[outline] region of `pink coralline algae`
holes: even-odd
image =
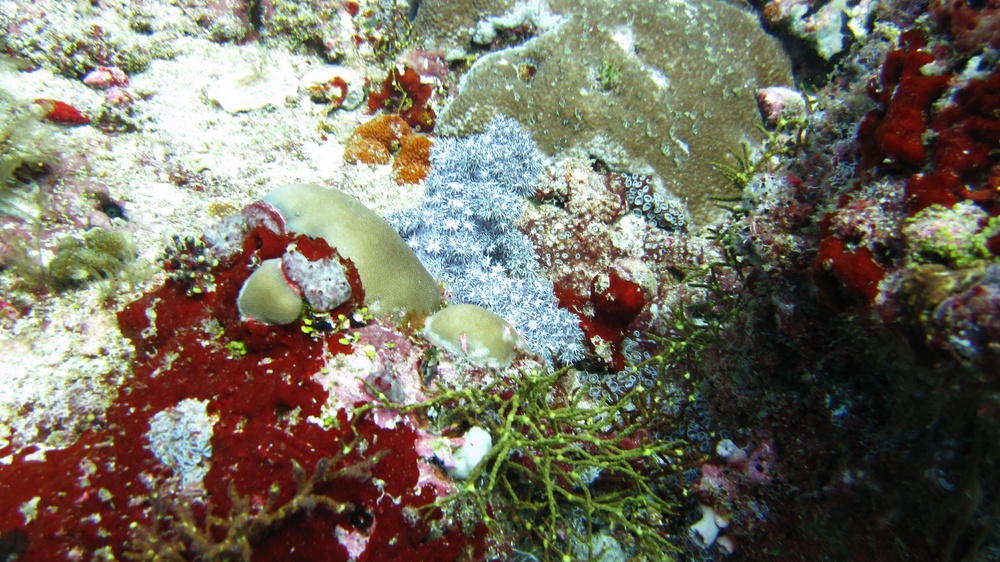
[[[928,342],[954,355],[964,362],[975,365],[982,365],[991,377],[1000,377],[1000,299],[1000,264],[994,263],[973,277],[973,281],[965,287],[943,300],[930,314]]]
[[[86,74],[83,78],[83,82],[90,87],[97,89],[106,89],[113,86],[122,87],[128,86],[129,82],[128,75],[122,70],[116,67],[99,66]]]
[[[691,487],[703,511],[708,508],[717,519],[717,527],[725,529],[731,543],[720,545],[728,552],[736,545],[735,537],[748,536],[759,521],[752,508],[762,497],[761,490],[767,488],[773,482],[777,468],[777,454],[772,440],[763,440],[748,454],[746,450],[737,448],[730,440],[721,440],[716,452],[722,462],[705,462],[700,467],[700,479]]]

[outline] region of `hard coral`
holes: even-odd
[[[353,37],[354,28],[350,13],[345,3],[316,0],[297,1],[277,0],[264,0],[259,8],[253,8],[249,11],[259,10],[259,28],[263,36],[269,40],[287,42],[292,49],[316,51],[328,61],[336,61],[357,52]]]
[[[257,327],[240,321],[233,304],[254,263],[281,255],[294,237],[302,249],[309,239],[257,226],[246,232],[240,250],[212,269],[217,289],[191,298],[183,285],[169,283],[121,310],[118,325],[134,346],[134,379],[126,380],[101,425],[84,433],[74,445],[29,457],[33,450],[0,449],[7,460],[0,465],[0,529],[22,529],[28,543],[20,560],[39,561],[102,557],[176,560],[192,555],[210,559],[276,559],[293,552],[305,559],[376,561],[386,559],[444,561],[482,558],[482,534],[466,533],[461,525],[442,521],[439,513],[427,512],[428,518],[411,518],[409,513],[435,501],[434,487],[421,482],[414,427],[402,421],[390,430],[376,424],[370,411],[349,417],[342,411],[323,411],[328,392],[315,380],[329,359],[351,348],[338,333],[307,333],[298,326]],[[189,484],[182,493],[172,483]]]
[[[523,345],[520,337],[511,325],[495,314],[479,306],[466,304],[456,304],[447,307],[431,316],[426,321],[424,333],[428,340],[451,353],[465,358],[474,364],[491,366],[497,368],[509,366]]]
[[[148,36],[138,32],[130,26],[124,9],[117,6],[107,6],[99,10],[84,2],[68,2],[52,3],[31,2],[20,6],[15,10],[4,10],[0,15],[0,27],[6,31],[0,40],[5,52],[36,67],[44,66],[70,77],[77,78],[98,67],[116,67],[130,74],[144,70],[151,60],[155,46]]]
[[[53,286],[60,290],[78,288],[93,281],[108,280],[116,283],[122,279],[132,279],[136,272],[136,253],[131,237],[128,233],[95,228],[85,234],[83,240],[73,237],[67,237],[60,241],[58,255],[49,263],[49,276]]]
[[[400,116],[389,113],[376,116],[362,124],[355,130],[354,135],[373,140],[383,145],[388,149],[393,148],[405,136],[411,133],[411,127]]]
[[[472,35],[479,20],[491,16],[497,16],[514,6],[514,0],[424,0],[419,3],[419,8],[414,24],[414,35],[429,48],[444,48],[448,59],[457,59],[464,55],[471,46]]]
[[[389,163],[391,156],[387,147],[376,140],[352,135],[348,140],[345,146],[344,157],[345,161],[349,163],[359,164],[382,165]]]
[[[791,84],[789,61],[776,40],[762,31],[756,19],[738,8],[713,0],[684,3],[667,3],[650,0],[635,2],[586,1],[561,3],[566,20],[523,45],[484,56],[475,63],[463,79],[459,95],[440,115],[437,123],[442,133],[463,135],[480,131],[498,114],[509,115],[527,128],[542,151],[551,155],[572,154],[597,157],[618,170],[660,175],[666,193],[685,200],[695,221],[704,224],[722,214],[712,201],[726,187],[724,179],[711,167],[747,139],[761,140],[755,92],[761,87]],[[608,66],[620,68],[620,87],[607,89],[601,85],[601,69]],[[522,64],[531,65],[535,72],[519,72]]]
[[[989,240],[1000,232],[1000,218],[989,218],[986,212],[970,201],[965,201],[948,208],[937,205],[927,207],[905,222],[902,231],[915,261],[921,262],[940,263],[960,268],[968,267],[975,262],[990,257]]]
[[[410,134],[410,126],[396,114],[381,114],[359,125],[348,139],[345,148],[344,159],[350,163],[381,164],[389,164],[390,152],[395,152],[399,147],[400,139]]]
[[[392,161],[393,174],[398,184],[412,184],[421,182],[425,179],[430,169],[430,149],[433,142],[428,136],[410,132],[410,127],[398,116],[389,114],[378,116],[359,126],[346,143],[344,157],[346,162],[358,164],[384,165]]]
[[[267,205],[278,211],[288,229],[324,240],[355,265],[364,286],[365,303],[375,315],[390,314],[402,316],[428,314],[440,307],[440,291],[437,284],[411,250],[385,220],[352,197],[336,189],[304,184],[292,184],[273,189],[264,199]]]
[[[979,262],[967,268],[951,270],[936,264],[919,266],[903,284],[903,294],[909,307],[918,333],[923,338],[917,346],[926,346],[938,354],[955,359],[966,365],[976,367],[992,377],[1000,376],[1000,321],[1000,264]],[[979,383],[986,382],[978,372]]]

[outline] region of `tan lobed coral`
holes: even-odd
[[[512,116],[528,129],[542,150],[550,155],[594,156],[621,171],[656,174],[667,194],[685,200],[696,224],[705,224],[719,215],[711,199],[723,194],[726,179],[712,168],[713,161],[737,165],[731,155],[745,140],[755,144],[763,139],[755,93],[761,87],[792,84],[790,62],[777,40],[763,32],[753,14],[716,0],[694,0],[685,3],[650,0],[607,2],[596,0],[552,0],[551,9],[565,20],[520,46],[492,53],[479,59],[462,80],[458,96],[439,116],[438,131],[443,134],[466,135],[481,131],[496,114]],[[456,8],[469,2],[452,2]]]
[[[443,49],[452,54],[451,59],[464,54],[472,39],[474,28],[480,19],[501,14],[514,6],[514,0],[422,0],[413,25],[413,34],[422,41]]]

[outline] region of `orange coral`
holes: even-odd
[[[390,153],[387,147],[375,140],[370,139],[352,134],[348,140],[345,147],[344,158],[346,162],[357,164],[361,163],[366,164],[387,164],[390,159]]]
[[[346,161],[351,163],[380,164],[388,164],[390,152],[396,148],[401,138],[410,134],[410,128],[404,120],[397,115],[389,114],[383,114],[375,117],[357,127],[348,139],[346,144],[344,157]]]
[[[388,148],[392,145],[411,132],[409,125],[398,115],[392,114],[379,115],[360,125],[355,131],[352,136],[356,135],[377,141]]]
[[[391,152],[398,151],[393,165],[393,169],[397,183],[418,183],[426,177],[430,167],[430,149],[432,142],[429,138],[423,135],[412,133],[410,127],[400,116],[393,114],[383,114],[375,117],[359,126],[348,139],[345,147],[344,158],[348,163],[379,164],[386,164],[390,162]]]
[[[402,138],[400,142],[400,149],[393,163],[396,181],[401,184],[410,183],[417,183],[424,180],[430,168],[430,149],[433,143],[427,136],[418,134],[411,134]]]

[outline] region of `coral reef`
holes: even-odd
[[[869,0],[853,3],[840,0],[818,6],[809,0],[772,0],[768,2],[754,2],[761,5],[762,20],[773,31],[791,35],[807,44],[812,52],[827,61],[841,55],[850,44],[867,36],[878,4]]]
[[[355,32],[352,16],[345,3],[335,3],[316,1],[297,2],[282,0],[268,0],[257,8],[260,12],[260,28],[263,38],[288,43],[294,49],[312,49],[329,61],[340,61],[355,50],[356,44],[354,40]]]
[[[156,458],[171,470],[180,480],[180,488],[185,489],[201,486],[203,478],[207,474],[212,451],[211,442],[213,421],[207,412],[208,401],[186,399],[173,406],[157,413],[150,418],[148,431],[145,436],[150,450]]]
[[[68,76],[81,77],[99,67],[117,67],[128,73],[139,72],[147,67],[155,50],[150,38],[133,30],[127,20],[127,15],[118,10],[102,10],[84,2],[65,2],[50,6],[45,3],[27,2],[19,10],[16,4],[8,1],[0,13],[0,27],[8,31],[0,41],[5,52],[13,53],[35,66],[47,65]]]
[[[388,112],[397,114],[411,127],[416,131],[429,133],[434,131],[436,112],[428,105],[433,91],[432,85],[423,82],[421,75],[408,66],[391,68],[378,91],[370,92],[368,100],[368,107],[370,111],[384,110]]]
[[[866,1],[755,0],[740,8],[714,0],[323,1],[147,0],[131,2],[1,0],[0,10],[0,360],[0,559],[37,560],[597,560],[998,560],[1000,417],[1000,108],[995,1],[898,0]]]
[[[23,215],[26,208],[31,208],[30,204],[24,204],[21,200],[28,197],[31,190],[26,184],[35,176],[39,175],[57,160],[51,139],[39,124],[39,118],[31,104],[20,102],[0,88],[0,213],[14,216]]]
[[[986,45],[990,45],[995,49],[1000,49],[1000,4],[994,1],[983,2],[975,5],[963,0],[932,0],[929,4],[930,11],[941,27],[947,30],[953,38],[955,46],[962,51],[973,52]]]
[[[353,198],[335,189],[309,185],[287,185],[272,190],[263,200],[268,213],[277,213],[288,230],[322,239],[355,266],[365,291],[355,291],[355,297],[365,299],[366,305],[376,314],[410,315],[428,314],[440,307],[440,290],[423,265],[393,229],[382,218]],[[250,210],[251,221],[254,212]]]
[[[215,258],[212,251],[201,238],[197,239],[190,235],[182,237],[175,234],[172,239],[172,243],[167,245],[159,261],[159,265],[165,270],[172,281],[186,285],[188,294],[191,295],[214,291],[214,277],[210,270],[220,265],[219,260]]]
[[[517,351],[524,347],[520,337],[511,325],[495,314],[479,306],[466,304],[451,305],[429,317],[426,322],[424,334],[429,341],[455,355],[461,356],[478,365],[500,368],[510,366]]]
[[[5,498],[0,527],[22,529],[30,539],[23,560],[50,560],[102,553],[120,558],[182,559],[192,551],[208,559],[249,559],[253,556],[273,557],[291,551],[333,560],[399,558],[427,560],[482,559],[482,533],[432,514],[425,518],[411,518],[410,511],[432,503],[438,492],[421,478],[422,465],[414,447],[418,431],[404,418],[390,424],[376,412],[347,413],[339,409],[324,410],[328,394],[320,375],[338,375],[343,386],[355,373],[336,369],[334,358],[352,349],[335,330],[305,332],[299,325],[269,327],[241,321],[233,304],[254,263],[279,256],[294,239],[301,249],[308,239],[257,227],[247,233],[242,249],[212,270],[217,290],[189,297],[182,284],[168,283],[122,309],[117,319],[134,347],[134,372],[97,424],[63,447],[33,458],[36,448],[4,445],[2,453],[9,460],[0,467],[0,488]],[[303,531],[311,536],[309,549],[300,544]],[[171,483],[194,486],[196,491],[174,488]],[[316,467],[310,474],[301,466]]]
[[[417,134],[411,134],[403,137],[400,142],[400,149],[393,161],[392,166],[396,181],[401,184],[414,184],[422,182],[427,176],[430,170],[430,158],[433,142],[428,136]]]
[[[582,560],[604,559],[595,555],[595,537],[603,527],[622,528],[633,543],[627,547],[639,556],[670,560],[677,549],[665,535],[662,523],[675,511],[673,500],[652,487],[644,471],[670,472],[678,454],[678,443],[652,440],[638,424],[629,425],[612,434],[602,429],[619,415],[629,401],[594,408],[581,406],[582,392],[568,391],[560,385],[566,369],[548,374],[523,373],[517,385],[501,382],[491,388],[469,388],[441,393],[432,400],[404,408],[430,417],[439,428],[465,420],[486,419],[491,440],[488,452],[464,479],[473,482],[488,474],[484,487],[467,486],[438,503],[445,507],[468,505],[499,531],[503,525],[516,524],[523,540],[531,539],[543,560],[565,559],[570,551],[582,551]],[[504,515],[509,511],[517,511],[517,515]]]
[[[723,194],[723,188],[710,163],[723,160],[745,140],[760,141],[760,117],[754,96],[758,87],[790,85],[789,62],[777,42],[761,30],[753,16],[719,1],[679,4],[650,2],[582,2],[564,12],[566,21],[521,46],[492,53],[480,58],[462,79],[458,95],[438,117],[438,127],[443,134],[466,134],[481,131],[495,115],[510,115],[529,130],[542,151],[548,154],[574,154],[596,158],[623,172],[655,174],[659,177],[661,196],[682,200],[698,224],[705,224],[720,216],[711,199]],[[604,90],[599,80],[599,69],[610,63],[619,68],[620,86]],[[526,74],[520,71],[523,66],[532,69]]]
[[[424,0],[419,3],[419,9],[413,23],[415,37],[427,45],[445,49],[448,58],[453,59],[463,56],[469,47],[476,24],[481,19],[491,16],[499,16],[514,5],[514,0],[491,1],[487,0]]]

